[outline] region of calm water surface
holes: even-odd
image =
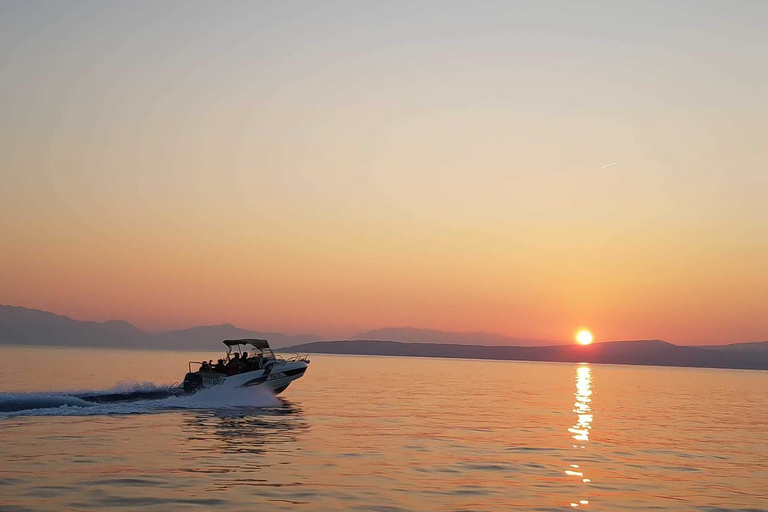
[[[0,510],[192,510],[415,510],[646,510],[747,511],[768,510],[768,372],[684,369],[598,365],[315,355],[306,376],[277,398],[254,389],[226,397],[211,390],[189,397],[91,405],[64,391],[107,393],[118,391],[160,390],[183,377],[188,360],[202,355],[181,352],[12,348],[0,348],[5,368],[0,378]]]

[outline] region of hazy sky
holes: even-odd
[[[590,326],[597,339],[661,338],[680,343],[768,340],[768,1],[549,1],[484,2],[252,2],[78,2],[2,1],[0,14],[0,303],[45,309],[84,320],[126,319],[149,330],[228,322],[244,327],[337,336],[388,325],[488,331],[526,337],[569,339],[577,327]]]

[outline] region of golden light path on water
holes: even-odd
[[[590,431],[592,427],[593,417],[591,405],[591,396],[592,370],[588,363],[582,363],[576,370],[576,390],[574,394],[575,399],[573,412],[577,414],[577,422],[568,429],[572,439],[576,441],[572,446],[574,450],[585,450],[589,440]],[[584,475],[583,464],[572,463],[569,470],[565,470],[566,475],[581,479],[583,484],[588,484],[592,481]],[[578,499],[570,502],[570,506],[574,508],[581,507],[589,504],[588,499]]]

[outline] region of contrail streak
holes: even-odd
[[[620,161],[617,161],[603,166],[599,169],[603,169],[611,167],[616,165],[620,163]]]

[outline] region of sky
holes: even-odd
[[[460,331],[483,331],[550,340],[571,339],[576,328],[589,327],[597,340],[657,338],[686,345],[768,340],[768,1],[596,1],[182,2],[0,1],[0,3],[0,301],[90,320],[125,319],[149,331],[230,322],[245,328],[343,337],[374,328],[404,326]]]

